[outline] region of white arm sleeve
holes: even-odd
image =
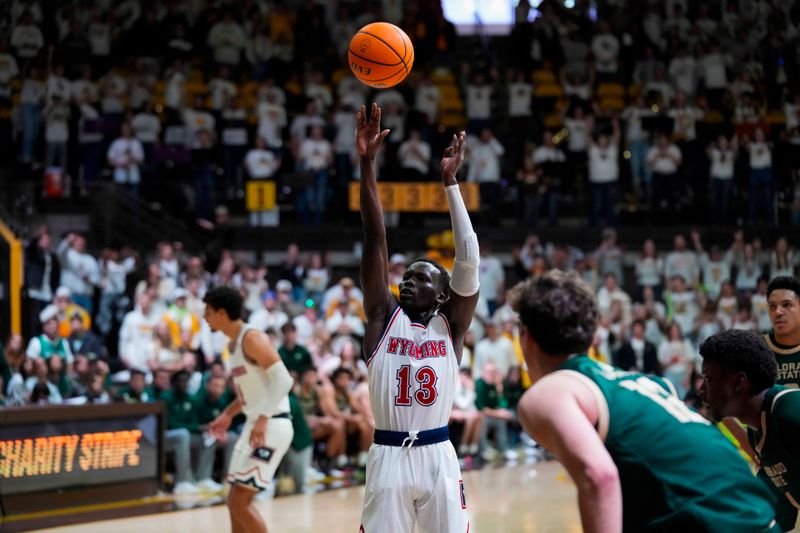
[[[478,269],[480,261],[479,244],[466,208],[460,193],[458,184],[445,187],[449,207],[455,246],[455,260],[450,283],[451,290],[463,297],[468,297],[477,293],[479,289],[479,276]]]
[[[278,361],[268,367],[265,372],[265,386],[263,391],[261,391],[253,411],[267,415],[279,414],[276,411],[280,403],[287,395],[290,391],[294,382],[286,367],[282,361]]]

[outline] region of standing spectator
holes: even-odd
[[[746,244],[744,250],[744,259],[736,264],[736,268],[737,274],[735,280],[735,286],[739,294],[739,300],[748,299],[755,291],[757,287],[758,281],[762,275],[762,268],[758,261],[752,244]]]
[[[73,95],[71,95],[71,84],[64,76],[64,66],[56,63],[53,67],[46,81],[46,104],[51,104],[55,96],[59,96],[62,102],[69,104]]]
[[[232,12],[232,8],[227,8],[223,16],[223,19],[212,26],[208,34],[207,43],[212,50],[215,61],[219,64],[235,68],[240,64],[242,51],[246,49],[248,44],[248,39],[242,27],[233,17]]]
[[[267,143],[263,137],[258,136],[255,143],[255,147],[248,151],[244,158],[244,166],[250,179],[272,179],[275,175],[281,164],[281,159],[271,150],[267,148]],[[258,225],[267,224],[269,219],[267,212],[257,212],[255,211],[250,213],[250,220],[252,225]]]
[[[264,99],[259,101],[256,107],[256,114],[258,118],[258,123],[257,136],[263,138],[268,146],[275,148],[280,146],[282,142],[282,130],[287,124],[287,116],[284,104],[279,101],[279,94],[273,91],[270,91],[265,94]],[[350,137],[354,137],[351,130]]]
[[[724,100],[723,95],[728,83],[726,69],[732,65],[732,60],[729,54],[721,52],[718,43],[712,43],[705,52],[700,56],[699,65],[700,74],[704,81],[707,99],[712,108],[719,109]]]
[[[599,223],[600,218],[604,217],[606,225],[613,227],[616,223],[617,186],[619,178],[619,151],[620,133],[618,119],[613,119],[612,124],[613,130],[610,136],[605,132],[599,132],[596,143],[591,136],[589,140],[589,179],[591,187],[591,198],[592,206],[589,218],[590,225],[595,226]]]
[[[552,131],[545,130],[542,139],[542,144],[533,151],[533,162],[539,171],[539,184],[537,192],[538,204],[546,206],[549,224],[554,227],[557,222],[558,205],[561,190],[562,178],[565,174],[565,167],[566,157],[562,150],[554,143]]]
[[[674,385],[678,397],[683,399],[690,388],[690,380],[696,364],[696,354],[689,340],[684,338],[682,330],[678,323],[673,323],[669,326],[668,337],[660,345],[658,351],[658,359],[663,370],[663,375]]]
[[[112,142],[108,149],[107,156],[109,162],[113,168],[113,178],[116,183],[129,189],[134,195],[138,195],[141,179],[140,166],[144,161],[144,152],[142,144],[137,138],[133,137],[133,131],[129,122],[123,122],[120,131],[120,136]]]
[[[197,94],[194,99],[194,104],[192,108],[183,110],[183,119],[186,129],[186,146],[190,149],[196,149],[200,143],[200,131],[212,132],[216,132],[216,118],[206,108],[206,99],[204,95]]]
[[[434,84],[428,72],[422,74],[421,78],[415,92],[415,109],[422,114],[425,119],[426,131],[431,132],[432,127],[437,123],[441,98],[440,92],[438,86]]]
[[[324,264],[322,255],[319,253],[315,253],[310,256],[308,268],[306,269],[305,278],[303,282],[303,286],[306,292],[307,296],[313,299],[317,302],[321,302],[322,297],[330,282],[330,270],[328,266]]]
[[[669,63],[668,72],[674,87],[677,92],[683,92],[686,94],[695,94],[696,84],[697,69],[695,57],[688,50],[685,45],[680,45]]]
[[[11,36],[11,45],[14,49],[17,56],[23,64],[23,69],[38,56],[45,43],[42,33],[32,16],[30,12],[25,12],[17,23]]]
[[[655,198],[660,199],[659,208],[673,215],[675,209],[679,209],[682,197],[684,192],[680,186],[680,182],[678,178],[678,173],[682,160],[682,155],[680,149],[670,142],[666,134],[661,133],[657,138],[656,145],[651,148],[647,155],[647,164],[653,174],[654,194]]]
[[[587,152],[590,142],[592,126],[592,118],[586,116],[584,109],[581,105],[571,106],[572,113],[564,116],[563,122],[569,134],[567,138],[567,156],[571,166],[575,181],[566,185],[574,187],[582,178],[587,176]]]
[[[730,208],[732,195],[734,188],[734,178],[735,164],[738,151],[738,140],[735,136],[730,142],[726,135],[720,135],[716,143],[709,146],[707,152],[711,165],[709,173],[711,184],[711,200],[710,204],[712,216],[712,223],[730,224]]]
[[[298,114],[292,121],[289,127],[291,142],[292,153],[299,158],[300,149],[303,143],[307,138],[314,127],[318,127],[322,129],[326,127],[326,121],[321,115],[314,101],[309,101],[306,105],[304,114]]]
[[[406,111],[407,106],[403,95],[395,89],[386,89],[379,91],[374,98],[374,102],[381,108],[382,112],[381,117],[383,128],[391,130],[384,141],[383,162],[383,168],[392,169],[396,168],[397,164],[397,152],[400,144],[405,138]]]
[[[677,275],[671,278],[670,285],[670,289],[667,293],[665,299],[668,305],[667,318],[680,328],[682,335],[693,336],[697,326],[697,319],[700,312],[697,295],[691,287],[687,287],[684,277]]]
[[[492,86],[485,83],[485,79],[483,74],[478,73],[474,77],[473,82],[466,85],[465,93],[466,105],[466,117],[469,123],[468,128],[469,133],[473,134],[480,133],[487,128],[491,117],[491,102],[493,90]]]
[[[599,20],[597,26],[598,32],[591,41],[591,50],[594,57],[594,66],[598,83],[612,82],[617,81],[618,67],[618,58],[620,50],[620,44],[615,35],[611,32],[609,23],[604,20]]]
[[[70,108],[61,95],[54,94],[51,101],[45,108],[43,113],[45,121],[45,136],[46,146],[45,165],[48,167],[58,167],[66,172],[68,161],[68,145],[70,134],[69,130]]]
[[[194,199],[196,218],[203,220],[211,220],[215,202],[214,197],[215,153],[214,155],[215,145],[213,134],[210,130],[202,129],[197,132],[197,141],[191,151],[192,181],[194,185]]]
[[[40,78],[40,70],[35,66],[31,66],[29,73],[23,82],[20,95],[20,105],[22,129],[22,145],[20,153],[20,162],[29,163],[33,160],[35,146],[39,129],[40,117],[45,96],[45,87]]]
[[[222,111],[228,102],[237,95],[237,88],[235,83],[231,79],[231,73],[230,66],[223,64],[219,67],[218,75],[210,80],[208,84],[208,89],[211,99],[211,109],[218,112]]]
[[[769,273],[771,279],[780,276],[794,276],[795,268],[798,262],[798,256],[795,250],[789,248],[788,242],[785,237],[779,237],[776,242],[773,250],[770,254]]]
[[[125,293],[127,275],[131,273],[136,267],[136,261],[134,257],[130,256],[123,257],[118,248],[109,248],[104,253],[100,263],[100,284],[101,291],[99,308],[97,316],[97,327],[102,336],[107,336],[111,331],[113,323],[121,324],[130,302]]]
[[[507,375],[508,371],[516,362],[513,344],[508,338],[501,334],[500,325],[495,319],[486,323],[486,337],[477,343],[475,347],[472,369],[474,379],[479,378],[487,362],[492,364],[493,369],[499,372],[501,381]]]
[[[661,298],[664,262],[658,255],[657,249],[653,240],[648,238],[644,241],[641,255],[636,261],[635,266],[635,270],[638,288],[643,291],[644,287],[650,287],[654,291],[657,300]]]
[[[661,371],[656,347],[645,339],[645,324],[641,321],[634,321],[631,327],[631,337],[625,342],[617,353],[614,361],[614,365],[624,370],[650,374],[660,375]]]
[[[419,130],[412,130],[409,135],[409,139],[402,143],[398,150],[398,158],[399,166],[403,169],[404,179],[407,181],[425,181],[429,174],[429,168],[431,156],[431,148],[429,144],[421,138]]]
[[[604,285],[598,290],[597,299],[597,306],[598,312],[602,317],[609,318],[616,313],[614,307],[617,302],[622,306],[619,310],[622,321],[626,324],[631,323],[631,297],[618,285],[618,281],[614,272],[610,272],[604,275]]]
[[[60,282],[60,265],[56,254],[51,250],[52,238],[46,227],[42,227],[37,235],[30,242],[26,249],[25,260],[25,283],[30,307],[29,322],[34,333],[39,333],[39,315],[53,299]]]
[[[498,307],[502,302],[500,301],[505,293],[505,273],[502,264],[498,258],[492,254],[492,245],[488,242],[484,242],[481,247],[480,252],[481,258],[479,270],[479,279],[482,290],[482,297],[486,299],[489,309],[489,315],[493,316]]]
[[[703,279],[703,287],[711,300],[715,300],[719,297],[722,284],[730,280],[731,266],[728,260],[722,253],[719,247],[715,245],[711,247],[711,254],[701,253],[699,263],[702,271]]]
[[[313,174],[312,184],[306,186],[301,209],[304,225],[318,225],[322,224],[327,201],[328,177],[328,169],[333,162],[333,156],[332,147],[329,141],[323,137],[323,129],[319,126],[313,126],[310,137],[302,142],[299,152],[299,163],[302,169]]]
[[[692,287],[696,285],[699,277],[699,265],[697,255],[692,251],[687,249],[686,239],[683,235],[679,234],[674,237],[673,244],[675,245],[673,250],[667,254],[664,264],[664,274],[665,280],[670,280],[675,276],[679,276]],[[699,238],[699,233],[692,232],[692,239]]]
[[[495,222],[498,218],[498,212],[500,205],[502,191],[501,186],[501,169],[500,158],[505,152],[503,145],[496,139],[491,129],[484,127],[480,132],[480,138],[472,139],[467,143],[468,147],[467,161],[468,165],[467,181],[479,184],[482,203],[489,221]]]
[[[745,143],[749,154],[750,171],[749,188],[749,205],[748,214],[750,223],[762,222],[768,225],[774,225],[773,185],[772,162],[772,149],[771,144],[766,138],[762,128],[756,128],[754,132],[754,139]]]
[[[221,136],[223,152],[223,173],[224,179],[221,187],[225,198],[230,201],[243,195],[243,182],[240,169],[242,160],[247,152],[248,138],[247,111],[243,108],[240,96],[234,94],[224,101],[221,116]]]
[[[98,336],[90,330],[86,329],[82,316],[78,313],[74,313],[70,318],[71,328],[71,334],[67,340],[70,350],[74,357],[81,355],[86,355],[91,362],[97,359],[103,360],[107,360],[108,356],[107,349]]]
[[[646,105],[644,95],[640,93],[636,98],[635,103],[626,107],[623,111],[621,118],[626,121],[626,141],[627,147],[630,152],[630,164],[634,190],[638,196],[649,202],[652,194],[652,173],[646,161],[649,145],[650,133],[643,127],[642,118],[655,116],[651,108]]]
[[[72,299],[91,314],[93,307],[93,299],[94,287],[99,283],[99,268],[97,262],[93,256],[86,252],[86,238],[82,235],[70,233],[60,243],[57,250],[61,266],[61,284],[71,291]]]
[[[276,332],[281,331],[283,326],[289,321],[288,315],[283,311],[277,308],[277,300],[274,291],[265,291],[262,296],[263,307],[254,311],[248,318],[248,323],[256,327],[262,331],[272,330]]]
[[[333,102],[332,94],[330,88],[326,85],[323,73],[316,71],[309,74],[306,84],[304,93],[306,97],[316,102],[318,108],[322,113],[327,115]]]

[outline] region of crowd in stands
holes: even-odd
[[[98,257],[87,252],[84,236],[69,233],[55,242],[46,227],[40,227],[28,245],[25,282],[29,332],[7,338],[0,361],[0,406],[164,401],[167,411],[167,450],[172,452],[177,492],[215,491],[237,435],[235,426],[224,441],[211,440],[204,429],[234,397],[228,366],[228,339],[221,333],[212,333],[203,318],[205,290],[222,285],[238,288],[244,298],[247,322],[268,333],[297,384],[291,398],[296,435],[284,471],[294,478],[293,490],[310,490],[311,475],[340,477],[344,471],[361,472],[374,430],[367,385],[367,369],[360,352],[365,320],[361,291],[350,277],[334,277],[324,254],[289,245],[279,265],[254,264],[226,249],[213,264],[205,257],[188,255],[179,243],[163,242],[143,256],[132,250],[103,249]],[[796,274],[800,256],[782,236],[768,246],[736,230],[728,247],[704,244],[699,231],[674,237],[674,249],[660,254],[651,239],[644,240],[641,250],[624,250],[617,244],[615,229],[606,229],[596,250],[580,250],[565,243],[543,243],[534,234],[501,261],[488,242],[481,243],[481,296],[466,340],[452,417],[452,437],[466,468],[486,460],[518,460],[520,453],[536,454],[535,445],[519,428],[514,408],[530,382],[519,342],[517,318],[506,301],[506,290],[517,281],[553,268],[577,271],[596,292],[601,319],[589,355],[621,367],[666,376],[685,399],[694,396],[701,341],[728,327],[764,333],[771,328],[765,291],[769,277]],[[412,258],[393,253],[390,262],[390,288],[396,295],[398,278]],[[447,262],[449,244],[443,238],[440,250],[428,250],[427,256]]]
[[[346,184],[359,177],[354,155],[354,110],[373,100],[383,107],[383,125],[391,129],[378,171],[382,180],[435,179],[436,158],[454,129],[465,126],[471,134],[466,179],[479,184],[488,222],[494,222],[499,212],[520,214],[533,227],[544,219],[554,225],[566,209],[616,225],[623,203],[628,211],[642,209],[653,221],[738,222],[773,224],[780,218],[800,223],[800,194],[796,194],[800,149],[800,66],[796,43],[800,3],[745,0],[575,2],[572,8],[547,0],[534,9],[520,1],[510,36],[476,40],[458,36],[437,2],[388,0],[323,2],[172,0],[97,2],[60,1],[53,7],[37,0],[15,0],[0,4],[0,140],[13,142],[20,164],[40,174],[43,166],[60,168],[72,177],[72,193],[83,194],[98,180],[108,180],[153,200],[169,186],[185,197],[187,216],[208,219],[215,204],[241,208],[245,180],[274,180],[284,185],[281,200],[296,209],[298,223],[319,224],[346,211]],[[362,24],[383,19],[403,27],[416,47],[416,66],[407,82],[389,90],[370,91],[349,74],[344,56],[349,39]]]

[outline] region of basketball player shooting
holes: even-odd
[[[237,290],[229,287],[218,287],[206,293],[204,317],[212,331],[221,331],[230,339],[231,369],[237,397],[208,427],[209,433],[217,439],[223,439],[233,417],[243,411],[247,419],[241,435],[235,446],[229,469],[228,482],[232,484],[228,499],[228,504],[233,533],[267,533],[267,526],[253,503],[254,494],[267,488],[293,437],[293,427],[289,414],[290,408],[288,394],[293,384],[292,378],[266,334],[242,320],[243,299]]]
[[[357,143],[361,168],[360,197],[364,238],[360,272],[367,322],[363,346],[369,373],[369,393],[376,424],[374,442],[369,451],[361,533],[409,533],[418,524],[420,531],[430,533],[466,533],[469,525],[460,470],[455,450],[450,442],[447,427],[457,383],[464,336],[471,322],[478,298],[479,283],[478,278],[479,253],[478,242],[456,181],[456,174],[464,158],[466,144],[464,131],[454,137],[441,162],[442,179],[449,205],[455,243],[455,263],[452,276],[438,263],[425,259],[414,261],[406,271],[399,286],[399,302],[389,291],[387,242],[375,171],[375,157],[389,131],[380,129],[381,109],[374,103],[369,118],[363,105],[357,115]]]

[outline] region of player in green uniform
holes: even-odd
[[[774,519],[774,495],[752,475],[745,461],[713,425],[686,406],[666,381],[616,369],[582,355],[590,347],[597,325],[597,310],[594,292],[575,274],[552,271],[518,285],[514,291],[514,308],[520,315],[521,342],[531,377],[535,383],[519,402],[519,417],[528,434],[559,457],[576,484],[584,532],[614,533],[624,531],[664,532],[668,531],[744,533],[780,531]]]
[[[703,359],[703,384],[701,395],[716,418],[727,416],[736,417],[748,426],[748,438],[760,464],[759,475],[779,496],[776,509],[778,522],[784,531],[792,530],[796,525],[800,499],[800,390],[774,384],[777,366],[774,355],[760,337],[748,332],[732,330],[709,337],[699,349]]]
[[[773,330],[764,337],[767,344],[775,355],[778,363],[777,383],[796,388],[800,385],[800,278],[787,276],[773,278],[768,285],[767,294],[769,315]]]

